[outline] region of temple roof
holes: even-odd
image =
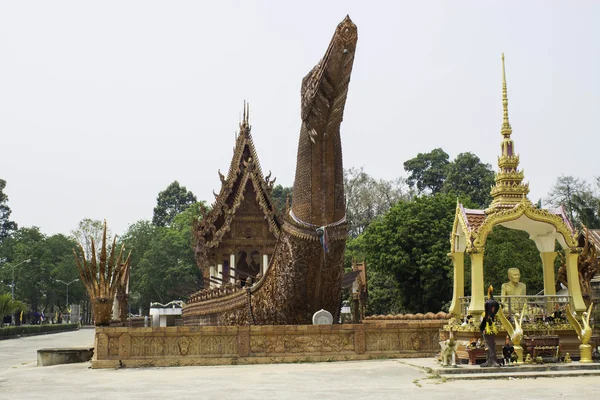
[[[251,134],[251,127],[248,122],[249,118],[249,109],[245,102],[243,119],[241,123],[228,173],[226,178],[219,170],[219,175],[222,183],[220,192],[215,195],[215,201],[212,205],[210,212],[199,222],[195,229],[195,237],[199,247],[210,248],[217,247],[231,228],[231,224],[243,200],[248,196],[254,196],[268,224],[270,232],[277,238],[280,232],[281,218],[272,198],[271,191],[276,179],[270,180],[271,172],[264,178]]]
[[[460,207],[466,221],[468,229],[476,232],[486,219],[486,215],[484,210],[474,209],[467,209],[462,206],[462,204],[459,204],[459,208]]]

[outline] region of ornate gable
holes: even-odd
[[[233,156],[228,173],[226,178],[219,170],[219,174],[222,184],[219,193],[214,193],[215,199],[210,211],[194,228],[197,261],[202,270],[208,266],[208,257],[210,252],[217,249],[223,242],[232,239],[260,240],[271,239],[275,241],[279,237],[281,225],[281,218],[270,194],[276,179],[270,180],[271,172],[264,178],[251,134],[251,127],[248,122],[249,110],[245,103],[243,120],[240,124],[240,130],[237,136]]]

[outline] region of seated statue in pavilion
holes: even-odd
[[[520,270],[517,268],[508,268],[508,276],[509,282],[502,284],[501,291],[502,302],[504,307],[509,308],[509,303],[507,297],[510,296],[526,296],[526,285],[520,281]],[[523,307],[524,299],[520,300],[515,299],[510,302],[510,308],[514,310],[519,310]],[[509,313],[513,310],[509,309]]]

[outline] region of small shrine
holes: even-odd
[[[565,358],[565,354],[579,358],[583,362],[591,362],[591,349],[600,343],[592,333],[589,321],[593,305],[587,306],[582,295],[579,277],[578,262],[582,249],[578,234],[563,208],[538,209],[528,198],[529,186],[524,181],[524,171],[519,169],[519,159],[512,138],[512,128],[509,121],[507,89],[504,58],[502,54],[502,97],[503,113],[501,150],[494,185],[491,189],[492,203],[485,209],[468,209],[458,202],[450,241],[454,275],[452,300],[449,311],[452,317],[444,329],[446,333],[454,331],[457,342],[456,351],[459,359],[475,363],[475,358],[486,357],[484,367],[497,366],[495,354],[504,354],[496,359],[520,365],[526,362],[526,356],[538,361],[556,362]],[[527,232],[539,251],[542,262],[544,289],[542,294],[527,294],[526,283],[520,281],[520,272],[517,264],[507,271],[507,282],[502,285],[499,297],[497,288],[484,288],[484,261],[486,240],[494,227],[500,226]],[[556,243],[563,249],[568,293],[556,293],[555,260],[557,256]],[[465,296],[465,253],[470,259],[471,296]],[[497,334],[500,339],[499,343],[494,341]]]
[[[226,177],[219,171],[219,175],[222,185],[209,212],[193,228],[196,245],[195,249],[196,261],[203,274],[204,282],[210,282],[210,287],[221,286],[229,283],[234,284],[239,280],[242,286],[249,278],[255,281],[259,275],[264,275],[280,233],[281,217],[272,199],[271,193],[275,180],[270,180],[271,174],[264,177],[253,141],[249,121],[249,106],[244,102],[244,111],[228,173]]]
[[[563,208],[549,209],[538,208],[528,199],[529,187],[524,181],[524,171],[519,169],[519,157],[516,153],[512,136],[512,128],[509,121],[507,89],[504,59],[502,54],[502,96],[503,112],[501,154],[498,158],[498,169],[491,192],[493,200],[487,209],[468,209],[458,202],[451,238],[451,249],[450,256],[453,262],[454,279],[452,303],[449,311],[454,317],[479,316],[484,312],[485,293],[484,282],[484,259],[486,239],[494,227],[498,225],[527,232],[539,250],[543,266],[544,288],[543,298],[537,300],[545,300],[546,308],[537,306],[536,310],[548,316],[558,308],[570,303],[572,308],[579,313],[586,310],[579,283],[577,266],[580,250],[577,238],[577,233]],[[566,253],[567,274],[569,283],[567,300],[564,295],[559,299],[556,295],[556,281],[554,269],[554,261],[557,255],[555,247],[557,241]],[[502,294],[506,297],[527,297],[524,289],[525,285],[518,280],[518,268],[509,271],[512,284],[504,284]],[[471,296],[465,296],[464,289],[465,285],[464,264],[465,253],[471,258]],[[508,300],[500,297],[501,304],[507,304]]]

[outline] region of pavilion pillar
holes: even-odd
[[[484,311],[484,303],[485,301],[484,286],[483,263],[484,249],[473,249],[470,254],[471,258],[471,297],[470,304],[468,308],[469,313],[474,316],[480,316]]]
[[[582,296],[580,282],[579,283],[578,263],[579,253],[580,249],[576,248],[572,248],[566,250],[566,264],[568,288],[568,292],[571,297],[571,304],[573,309],[577,312],[582,312],[586,310],[586,307]]]
[[[222,280],[225,280],[225,277],[223,275],[223,266],[222,264],[218,264],[217,269],[217,277]],[[218,284],[218,286],[222,286],[222,282],[221,284]]]
[[[229,269],[230,282],[233,284],[235,284],[235,279],[236,281],[235,275],[236,275],[231,268],[235,268],[235,254],[230,254],[230,271]]]
[[[262,265],[261,272],[263,276],[266,274],[268,267],[268,256],[267,254],[263,254],[263,261]]]
[[[464,252],[450,252],[449,255],[453,262],[453,293],[452,302],[449,311],[450,314],[454,316],[461,316],[463,311],[461,307],[461,302],[460,298],[464,296]]]
[[[210,278],[212,278],[216,276],[216,267],[214,266],[210,266]],[[210,285],[210,287],[214,287],[215,285],[211,280]]]
[[[557,255],[557,252],[541,252],[540,254],[542,261],[543,268],[544,288],[544,296],[552,296],[556,295],[556,288],[554,266],[554,261]],[[556,303],[554,300],[546,299],[546,313],[549,315],[555,311]]]

